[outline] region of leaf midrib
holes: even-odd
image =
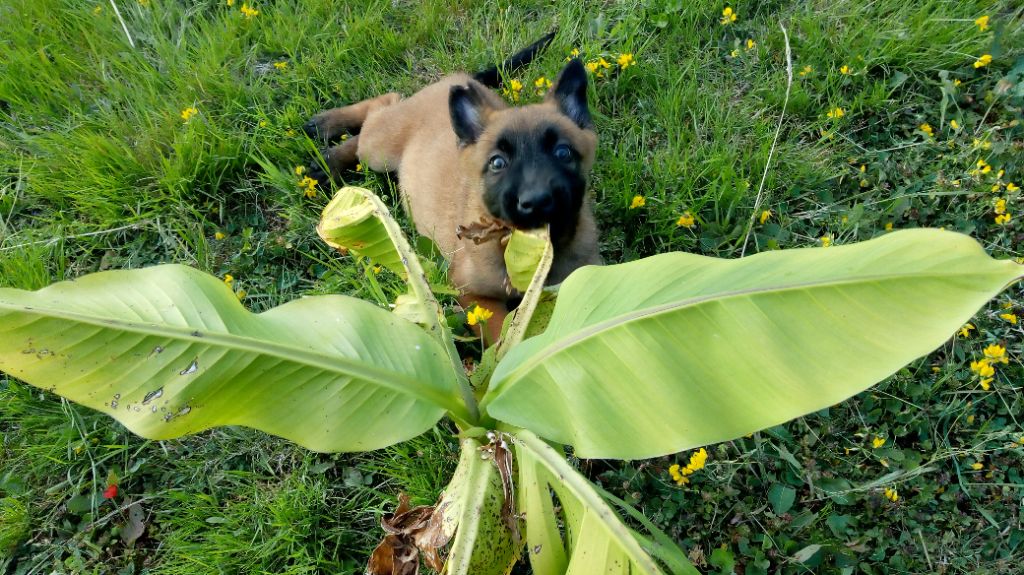
[[[947,278],[968,277],[979,277],[983,275],[1000,276],[995,271],[979,273],[926,273],[869,275],[845,280],[814,281],[781,286],[775,286],[723,292],[663,304],[619,315],[576,331],[548,345],[515,368],[503,380],[518,380],[517,374],[534,369],[537,364],[550,357],[582,342],[604,331],[653,316],[671,312],[713,301],[744,297],[760,293],[793,291],[828,286],[877,283],[899,279],[923,279],[935,277]],[[481,407],[485,407],[496,395],[483,401]]]
[[[0,301],[0,309],[75,322],[105,328],[116,327],[127,332],[200,344],[209,343],[211,347],[219,347],[266,356],[270,356],[285,362],[305,364],[345,376],[355,377],[405,395],[410,395],[457,414],[459,405],[421,380],[414,379],[398,372],[381,369],[363,362],[356,362],[342,356],[330,355],[283,344],[232,333],[200,330],[192,327],[181,327],[149,322],[141,323],[109,318],[102,318],[74,312],[30,305],[20,305]],[[199,331],[201,336],[191,335]]]

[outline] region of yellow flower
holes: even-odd
[[[598,65],[596,61],[590,61],[592,62],[587,62],[585,65],[586,69],[591,73],[595,73],[597,71]]]
[[[276,62],[273,64],[275,68],[279,70],[283,70],[287,68],[289,62],[285,61],[279,61],[281,62]]]
[[[226,235],[223,232],[217,231],[214,236],[216,240],[221,240],[225,239]]]
[[[510,98],[514,101],[519,101],[521,91],[523,87],[522,82],[517,79],[512,79],[509,83],[507,88],[503,89],[503,95]]]
[[[827,112],[827,117],[835,119],[841,118],[845,116],[845,111],[840,107],[834,107]]]
[[[363,166],[361,163],[357,163],[355,168],[356,172],[362,172],[363,168]]]
[[[959,79],[954,79],[953,84],[954,87],[957,87],[961,85],[962,83],[963,82]]]
[[[625,69],[630,66],[635,64],[634,57],[632,53],[621,53],[617,59],[617,63],[621,69]]]
[[[226,3],[228,7],[232,7],[234,5],[235,1],[236,0],[227,0]]]
[[[733,58],[737,58],[739,55],[739,50],[737,49],[733,49],[730,53],[730,57]]]
[[[872,448],[877,449],[883,446],[886,442],[885,438],[875,437],[872,442]]]
[[[1006,364],[1008,363],[1008,358],[1006,353],[1006,349],[1004,346],[997,344],[991,344],[983,350],[986,359],[995,362],[1000,362]]]
[[[240,289],[234,293],[239,301],[240,301],[244,299],[247,295],[247,294],[246,290]]]
[[[677,219],[676,225],[679,227],[692,228],[695,224],[695,217],[691,213],[687,211]]]
[[[896,489],[888,487],[884,489],[884,496],[892,502],[897,502],[899,498],[898,493]]]
[[[745,46],[747,50],[751,50],[755,48],[756,47],[756,43],[755,41],[751,39],[747,39],[745,43]]]
[[[93,14],[97,15],[101,14],[103,10],[103,6],[101,5],[97,5],[93,10]]]
[[[973,64],[974,68],[980,68],[984,67],[988,65],[992,62],[992,56],[989,54],[984,54],[976,60]]]
[[[1007,192],[1015,192],[1019,190],[1020,188],[1012,182],[1010,182],[1006,184],[1006,188]]]
[[[763,210],[759,218],[759,220],[762,225],[766,223],[772,216],[772,212],[769,210]]]
[[[813,68],[809,65],[805,65],[798,74],[800,77],[806,76],[813,72]]]
[[[996,214],[1004,214],[1006,211],[1006,199],[1000,198],[996,200],[994,210]]]
[[[644,206],[646,202],[645,196],[639,195],[635,195],[632,200],[629,209],[636,209]]]
[[[268,124],[267,120],[261,120],[258,122],[258,126],[261,128],[265,128]]]
[[[573,59],[578,57],[580,54],[580,50],[577,48],[573,48],[575,49],[571,50],[569,56],[566,57],[566,61],[569,61]]]
[[[970,332],[977,328],[971,323],[967,323],[962,326],[958,332],[960,336],[966,338],[970,336]]]
[[[930,137],[934,136],[933,135],[933,128],[927,123],[922,123],[919,127],[920,130]]]
[[[308,176],[303,176],[298,185],[300,188],[304,188],[303,193],[308,198],[315,198],[317,195],[316,187],[319,181]],[[300,173],[297,167],[296,174]]]
[[[736,22],[738,16],[731,7],[725,7],[722,12],[722,17],[720,21],[722,25],[728,25]]]
[[[989,359],[982,358],[984,359],[973,361],[971,362],[970,367],[971,371],[976,372],[981,378],[993,377],[995,373],[995,369],[991,364]]]
[[[887,222],[884,227],[885,231],[892,231],[893,229],[893,222]]]
[[[819,239],[823,248],[831,247],[829,246],[832,244],[832,240],[830,236],[823,236]]]
[[[997,215],[994,219],[995,223],[999,225],[1004,225],[1009,223],[1012,218],[1012,214],[1008,213],[1003,213],[1005,214]]]
[[[548,79],[541,75],[534,83],[535,91],[537,95],[543,95],[547,90],[551,88],[552,82]]]
[[[976,163],[977,172],[981,174],[988,174],[991,170],[991,166],[983,159],[978,159]]]
[[[234,278],[231,274],[225,274],[223,278],[223,282],[229,286],[233,284]]]
[[[998,193],[1001,189],[1001,184],[997,182],[997,183],[993,184],[991,188],[989,189],[994,193]]]
[[[486,321],[493,316],[493,312],[476,304],[474,309],[467,312],[467,323],[472,326],[477,325],[478,323]]]
[[[382,270],[382,266],[378,265],[372,266],[372,270],[375,275],[379,275],[380,274]]]
[[[180,117],[183,121],[187,122],[194,116],[198,113],[197,108],[193,107],[189,107],[181,111]]]
[[[952,119],[950,122],[950,126],[955,130],[959,130],[959,124],[956,119]]]
[[[981,387],[984,391],[990,391],[991,385],[993,378],[989,377],[990,378],[984,378],[980,379],[979,383]]]
[[[975,20],[974,24],[978,25],[979,31],[983,31],[987,29],[989,24],[989,15],[983,15]]]
[[[971,465],[972,470],[980,470],[984,467],[983,463],[979,462],[976,462]]]
[[[306,171],[306,167],[301,165],[294,167],[294,171],[295,175],[299,176],[303,175]]]
[[[851,71],[848,65],[844,65],[839,68],[839,72],[843,75],[849,75]]]
[[[999,317],[1012,324],[1016,325],[1018,319],[1016,314],[1010,313],[1004,313],[999,315]]]
[[[246,19],[250,19],[255,17],[259,15],[259,11],[250,7],[249,7],[247,3],[243,3],[240,10],[244,15]]]

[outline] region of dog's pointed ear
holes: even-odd
[[[587,72],[580,60],[574,58],[562,70],[553,89],[548,96],[553,100],[561,111],[583,129],[594,129],[587,102],[587,89],[588,85]]]
[[[456,85],[451,87],[449,97],[449,108],[451,121],[453,129],[458,138],[460,147],[475,143],[484,129],[485,102],[483,97],[472,83],[465,85]]]

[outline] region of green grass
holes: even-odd
[[[309,293],[345,293],[385,304],[400,292],[397,277],[373,274],[369,262],[334,255],[312,230],[328,195],[305,199],[291,168],[308,162],[316,148],[297,128],[316,111],[392,90],[410,93],[446,72],[482,69],[556,27],[559,32],[549,51],[520,75],[529,101],[536,77],[554,77],[573,47],[587,60],[633,52],[637,65],[596,78],[590,98],[601,142],[592,185],[606,260],[617,263],[673,249],[736,258],[754,221],[746,252],[864,240],[894,228],[942,226],[972,234],[998,257],[1021,258],[1020,195],[1005,184],[1024,185],[1024,9],[1011,0],[831,0],[730,3],[740,17],[723,27],[720,2],[546,3],[258,1],[259,16],[248,20],[223,1],[118,0],[133,47],[107,1],[0,0],[0,285],[31,289],[99,270],[179,261],[220,276],[231,273],[246,305],[257,312]],[[1024,311],[1018,286],[978,313],[970,337],[959,337],[866,393],[830,409],[746,439],[709,447],[709,464],[681,489],[666,470],[690,454],[642,462],[582,462],[582,470],[664,527],[706,571],[718,573],[1017,573],[1024,554],[1024,448],[1023,330],[998,314]],[[0,567],[12,573],[358,573],[380,532],[376,520],[402,489],[426,504],[441,490],[456,458],[449,428],[379,453],[356,456],[317,455],[249,429],[221,429],[178,441],[146,442],[110,420],[0,375]],[[122,515],[100,496],[113,472],[120,480],[119,502],[141,499],[148,531],[129,548],[119,536]],[[979,387],[968,364],[993,342],[1006,344],[1010,358],[987,392]],[[788,82],[782,22],[789,34],[794,76],[779,139],[768,164]],[[394,198],[394,182],[370,173],[352,181]],[[994,223],[996,198],[1004,198],[1014,218],[1007,226]],[[697,219],[692,229],[675,225],[685,211]],[[986,32],[972,23],[981,14],[992,17]],[[978,69],[971,64],[986,52],[993,63]],[[899,490],[896,503],[882,496],[886,486]],[[199,113],[186,123],[179,114],[190,106]],[[643,208],[628,208],[638,193],[647,199]],[[980,158],[993,168],[972,176]],[[754,203],[766,173],[760,208]]]

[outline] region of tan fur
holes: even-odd
[[[497,313],[487,325],[500,327],[505,312],[503,303],[509,298],[502,246],[498,241],[477,244],[456,238],[456,228],[490,215],[484,204],[482,171],[497,135],[506,128],[525,130],[541,122],[557,125],[580,154],[583,173],[590,173],[598,140],[593,131],[582,129],[560,111],[553,101],[519,107],[509,107],[498,95],[464,74],[454,74],[428,86],[407,99],[390,94],[319,114],[314,120],[328,132],[354,129],[361,123],[360,134],[329,150],[326,156],[332,174],[351,167],[357,160],[373,171],[397,173],[405,205],[410,210],[418,232],[431,238],[451,261],[450,278],[463,295],[463,304],[477,303]],[[600,263],[597,248],[597,230],[589,200],[585,200],[579,214],[576,234],[563,245],[556,245],[556,259],[548,279],[549,284],[561,282],[572,271],[582,265]],[[483,110],[485,129],[475,144],[461,149],[452,127],[449,109],[449,94],[452,86],[465,86],[473,83],[486,102]]]

